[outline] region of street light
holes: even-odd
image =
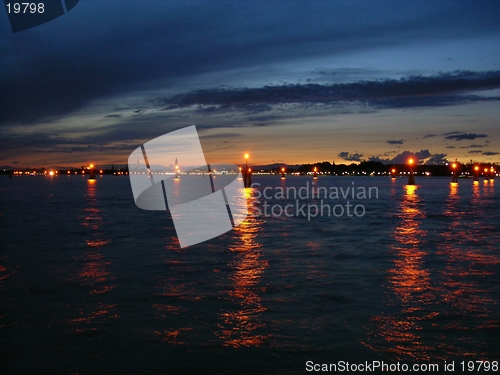
[[[457,163],[455,162],[451,164],[452,170],[452,183],[458,183],[458,177],[456,169],[457,167]]]
[[[479,180],[478,176],[479,172],[479,166],[476,165],[474,168],[474,182],[480,181]]]
[[[249,154],[248,153],[244,155],[246,163],[247,168],[248,166],[248,162]]]
[[[410,158],[408,162],[410,166],[410,172],[408,181],[408,185],[415,185],[415,180],[413,172],[413,167],[414,159],[412,158]]]

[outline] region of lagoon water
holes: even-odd
[[[312,177],[253,176],[260,188],[247,191],[253,214],[260,206],[254,201],[264,187],[305,186],[307,181],[312,187],[378,187],[378,199],[350,200],[354,204],[362,204],[366,211],[363,216],[319,217],[255,216],[228,233],[200,244],[180,249],[169,212],[140,210],[135,206],[128,177],[105,176],[92,183],[82,176],[34,177],[0,177],[0,373],[11,374],[306,374],[306,362],[323,363],[378,361],[413,364],[454,362],[457,374],[460,361],[499,361],[500,313],[500,181],[464,180],[453,186],[448,178],[418,177],[416,187],[405,186],[406,178],[358,177],[321,177],[313,184]],[[269,205],[295,204],[294,199],[267,199]],[[309,197],[300,204],[321,204],[318,198]],[[347,203],[343,198],[323,202],[333,205]]]

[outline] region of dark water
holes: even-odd
[[[319,178],[314,186],[378,187],[378,199],[350,201],[367,208],[363,217],[253,217],[232,231],[204,243],[180,250],[169,213],[139,210],[134,204],[128,178],[106,176],[92,183],[78,176],[2,178],[0,202],[0,373],[7,374],[277,374],[306,373],[306,360],[322,363],[377,361],[415,363],[442,363],[453,360],[499,360],[500,325],[500,189],[492,182],[464,180],[454,187],[447,178],[418,178],[416,189],[404,186],[406,179],[329,177]],[[253,177],[264,186],[304,186],[309,177]],[[284,205],[293,201],[272,198],[267,203]],[[318,198],[308,198],[300,203],[321,204]],[[344,199],[325,201],[332,204],[346,204]],[[250,202],[259,193],[248,190]]]

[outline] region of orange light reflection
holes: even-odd
[[[81,256],[77,257],[76,262],[81,264],[81,268],[76,274],[75,279],[80,286],[89,290],[89,295],[97,295],[109,292],[114,289],[114,285],[109,284],[110,279],[108,266],[113,263],[106,259],[100,249],[110,243],[110,239],[105,239],[103,234],[99,230],[99,224],[102,219],[98,205],[96,195],[96,185],[95,180],[88,180],[87,188],[87,192],[85,196],[86,204],[81,223],[89,232],[86,244],[91,249]],[[72,327],[73,333],[77,334],[89,331],[99,331],[99,322],[106,319],[118,318],[119,316],[113,313],[116,304],[107,304],[102,301],[97,300],[97,304],[94,309],[88,310],[88,303],[84,305],[86,307],[77,307],[78,317],[71,320],[69,323]]]
[[[258,333],[260,328],[264,327],[264,323],[261,319],[261,314],[268,309],[262,303],[261,293],[265,292],[266,287],[261,284],[261,277],[268,265],[268,261],[264,259],[261,251],[262,245],[255,240],[262,227],[262,220],[250,214],[244,222],[233,230],[237,233],[237,239],[230,247],[233,257],[229,264],[232,271],[229,277],[233,288],[228,294],[236,306],[232,310],[221,312],[220,317],[222,321],[219,325],[220,330],[214,332],[218,337],[224,340],[224,344],[236,348],[243,346],[249,347],[262,345],[266,339],[266,335]],[[249,201],[249,211],[253,209],[252,199],[255,190],[247,187],[245,194]]]
[[[396,243],[390,247],[394,256],[393,265],[387,272],[388,287],[390,294],[394,299],[392,303],[400,309],[399,313],[377,316],[372,319],[377,329],[370,334],[370,339],[363,343],[373,350],[390,353],[395,356],[398,360],[409,357],[418,360],[426,360],[431,359],[433,348],[422,344],[422,321],[432,319],[439,314],[432,310],[435,298],[430,281],[430,274],[424,263],[427,254],[421,246],[427,235],[427,231],[421,228],[422,221],[426,216],[421,209],[421,200],[418,194],[416,185],[405,185],[405,192],[401,198],[398,216],[400,220],[392,235]]]

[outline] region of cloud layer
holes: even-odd
[[[497,2],[487,2],[478,7],[475,3],[450,1],[417,3],[387,1],[367,2],[363,7],[348,1],[326,2],[293,1],[288,3],[234,2],[221,1],[155,2],[151,6],[143,2],[123,1],[118,8],[115,1],[82,1],[69,16],[13,36],[7,23],[0,25],[0,36],[2,40],[2,91],[7,94],[0,104],[0,124],[27,123],[66,115],[95,100],[130,92],[163,88],[180,92],[190,91],[185,82],[195,77],[240,69],[245,79],[252,82],[279,82],[277,70],[270,72],[273,66],[279,66],[285,81],[299,82],[292,72],[309,70],[309,77],[301,74],[300,79],[321,77],[338,81],[339,75],[329,62],[321,63],[321,59],[337,61],[344,56],[360,58],[359,54],[376,51],[383,53],[383,62],[377,63],[375,54],[361,70],[357,62],[355,71],[394,71],[393,63],[399,61],[399,67],[407,66],[405,58],[411,58],[416,48],[422,56],[422,46],[466,39],[480,46],[499,34],[498,14],[500,6]],[[217,103],[235,105],[255,102],[254,94],[270,103],[305,101],[310,94],[312,102],[343,100],[376,100],[380,106],[401,107],[416,106],[411,93],[416,91],[423,95],[437,95],[477,87],[478,82],[457,82],[456,77],[434,91],[433,81],[412,79],[405,85],[386,82],[373,82],[344,87],[288,87],[262,88],[257,92],[208,92],[217,95]],[[174,100],[180,102],[208,102],[201,91],[195,97],[190,95]],[[444,96],[432,98],[430,105],[457,100]],[[232,85],[241,79],[227,79],[231,73],[224,73],[222,83]],[[426,63],[424,58],[419,65],[431,71],[437,67]],[[353,68],[351,60],[347,59],[342,68]],[[397,99],[389,95],[391,89],[396,90]],[[385,94],[375,94],[381,88]],[[423,98],[417,98],[420,106]]]
[[[453,132],[452,134],[448,133],[445,138],[449,140],[454,140],[458,141],[467,140],[473,140],[477,138],[485,138],[489,136],[485,134],[469,133],[465,133]]]
[[[324,85],[316,84],[295,84],[254,88],[227,89],[223,88],[197,90],[192,92],[176,95],[170,98],[156,99],[156,103],[166,109],[172,109],[193,106],[204,106],[202,110],[221,111],[232,109],[238,109],[253,112],[264,112],[269,110],[271,105],[290,104],[332,104],[359,103],[379,108],[403,108],[451,105],[468,101],[483,101],[500,100],[500,97],[485,97],[474,95],[465,95],[464,92],[478,90],[487,90],[500,88],[500,71],[476,72],[462,71],[432,76],[412,76],[398,80],[387,80],[365,81],[352,83]],[[473,134],[449,135],[448,139],[472,139]]]
[[[169,131],[196,123],[204,143],[220,157],[233,153],[235,148],[253,147],[270,160],[283,159],[290,149],[297,150],[297,163],[327,152],[353,162],[370,157],[392,158],[403,145],[408,149],[432,149],[442,153],[451,143],[463,157],[470,150],[460,148],[469,140],[481,138],[481,152],[496,153],[499,134],[494,127],[495,106],[500,100],[500,57],[497,52],[500,38],[499,2],[485,2],[479,7],[473,2],[410,2],[380,1],[358,5],[350,1],[320,2],[298,1],[284,2],[146,2],[126,1],[119,3],[103,0],[82,2],[67,16],[33,29],[13,35],[5,23],[0,25],[1,83],[0,118],[1,160],[43,163],[49,158],[78,160],[97,153],[107,160],[122,160],[129,148]],[[481,154],[488,160],[495,160],[494,155]]]
[[[409,159],[412,158],[418,161],[419,164],[434,165],[441,165],[447,161],[445,153],[439,153],[433,154],[427,149],[416,152],[411,152],[406,150],[400,153],[394,157],[390,158],[370,157],[367,161],[372,161],[381,162],[384,164],[407,164]]]

